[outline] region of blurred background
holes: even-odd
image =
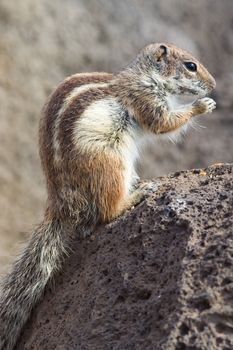
[[[233,59],[233,0],[197,0],[193,1],[179,0],[53,0],[25,0],[18,2],[11,0],[0,0],[0,191],[0,274],[5,271],[19,249],[19,242],[24,240],[34,225],[41,220],[45,199],[45,188],[38,155],[37,135],[40,112],[46,98],[59,82],[67,76],[77,72],[92,71],[102,71],[115,72],[128,63],[141,47],[151,42],[169,41],[191,51],[206,65],[217,81],[217,89],[213,96],[217,102],[217,109],[213,114],[198,118],[198,122],[204,128],[192,129],[180,144],[160,140],[150,145],[144,152],[144,156],[140,166],[140,172],[143,177],[150,178],[169,173],[177,170],[204,167],[217,162],[231,162],[233,145]]]

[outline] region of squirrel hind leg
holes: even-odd
[[[115,215],[111,218],[114,219],[123,214],[126,210],[130,210],[131,209],[142,201],[148,196],[153,193],[157,191],[158,187],[158,185],[154,182],[149,181],[147,182],[140,183],[140,185],[124,199],[120,205],[117,212],[116,211]]]

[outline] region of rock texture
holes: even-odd
[[[233,148],[232,130],[233,86],[232,62],[233,48],[233,29],[232,22],[233,0],[197,0],[193,1],[181,0],[165,0],[161,1],[149,0],[87,0],[54,0],[22,0],[19,7],[15,5],[15,0],[0,0],[0,6],[0,184],[0,274],[3,270],[7,259],[14,250],[17,241],[27,236],[21,232],[29,231],[41,218],[45,194],[38,156],[37,137],[40,111],[47,97],[55,86],[68,75],[77,72],[103,70],[116,72],[129,61],[142,46],[151,41],[171,41],[195,53],[210,70],[217,80],[217,89],[214,97],[217,101],[217,111],[197,121],[206,129],[191,130],[184,143],[177,144],[158,142],[146,150],[140,168],[141,175],[146,179],[182,169],[204,167],[216,162],[232,162],[232,156],[229,150]]]
[[[233,165],[217,165],[203,170],[177,172],[169,176],[156,179],[160,189],[136,207],[111,224],[99,228],[89,239],[77,240],[74,245],[74,251],[61,275],[57,276],[54,284],[47,289],[44,299],[36,308],[24,331],[16,350],[56,349],[73,350],[110,350],[233,350],[233,344],[233,203]]]

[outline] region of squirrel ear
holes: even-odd
[[[163,44],[161,44],[158,48],[156,53],[157,59],[157,61],[159,61],[163,58],[169,54],[169,50],[167,46]]]

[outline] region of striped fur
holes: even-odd
[[[84,233],[93,230],[97,224],[110,221],[132,206],[136,204],[150,191],[156,188],[150,184],[143,184],[135,188],[138,179],[135,168],[141,142],[151,133],[160,134],[172,132],[184,126],[196,114],[211,112],[215,106],[214,101],[203,96],[207,93],[215,86],[214,80],[204,67],[188,53],[169,44],[153,44],[146,47],[128,67],[116,75],[105,73],[87,73],[73,75],[61,83],[49,99],[44,109],[40,125],[40,156],[47,183],[48,197],[45,217],[41,225],[35,230],[27,247],[20,258],[16,261],[11,272],[2,282],[0,300],[0,350],[12,350],[33,307],[41,297],[46,285],[61,267],[75,232]],[[202,96],[191,104],[174,107],[169,97],[188,93]],[[183,61],[194,61],[199,69],[195,74],[185,70]]]
[[[40,128],[40,154],[43,168],[45,172],[45,177],[52,175],[54,171],[53,166],[46,166],[49,164],[53,164],[54,150],[53,146],[54,138],[54,131],[56,119],[59,117],[59,111],[63,108],[64,101],[73,90],[86,84],[104,83],[112,80],[112,74],[104,73],[96,73],[90,74],[84,73],[86,74],[76,74],[68,78],[58,86],[56,90],[52,94],[49,98],[43,110],[43,116],[47,116],[41,119]]]

